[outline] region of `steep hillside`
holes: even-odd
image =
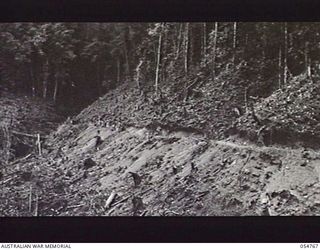
[[[320,152],[314,149],[274,144],[263,144],[248,141],[237,134],[228,135],[231,124],[252,124],[241,122],[251,117],[249,112],[243,114],[240,118],[232,111],[235,106],[243,109],[243,89],[231,81],[224,83],[202,82],[196,89],[199,95],[194,94],[185,100],[178,95],[166,95],[165,90],[162,99],[153,100],[151,91],[141,95],[133,83],[124,85],[110,92],[82,111],[79,115],[69,119],[46,139],[42,156],[33,155],[5,168],[2,181],[2,215],[11,216],[22,215],[26,216],[97,215],[103,216],[126,215],[146,216],[233,215],[318,215],[320,211],[319,200]],[[254,107],[260,120],[264,104],[273,98],[287,99],[286,95],[296,95],[302,91],[300,87],[291,87],[286,91],[278,92],[256,103]],[[313,88],[307,88],[301,98],[294,98],[295,103],[305,100],[308,109],[312,103]],[[279,119],[287,114],[280,104],[271,108],[278,116],[276,121],[285,125],[288,119]],[[300,132],[299,127],[291,126],[292,134]],[[252,125],[255,133],[264,125]],[[292,105],[298,113],[302,106]],[[305,123],[301,123],[307,129],[312,127]]]
[[[145,92],[141,93],[136,85],[136,83],[132,82],[122,85],[99,99],[72,120],[76,123],[91,122],[97,125],[104,126],[114,126],[124,128],[129,126],[155,128],[159,126],[168,129],[176,129],[203,134],[212,138],[224,138],[226,132],[231,125],[238,117],[234,109],[237,108],[244,110],[244,83],[237,77],[238,71],[231,72],[230,70],[225,70],[214,82],[209,78],[199,76],[192,80],[183,84],[178,81],[178,84],[166,83],[161,86],[161,98],[155,98],[154,93],[154,86],[149,84],[143,87]],[[184,85],[188,86],[188,91],[184,91]]]
[[[143,128],[139,129],[132,127],[120,132],[109,127],[100,128],[88,123],[87,128],[78,133],[75,128],[69,127],[65,130],[73,134],[60,150],[53,150],[44,158],[34,157],[33,161],[21,162],[8,170],[4,179],[7,185],[2,193],[7,199],[7,203],[2,203],[4,215],[36,215],[58,215],[211,215],[304,215],[319,214],[319,166],[320,156],[318,152],[307,150],[271,147],[258,147],[242,142],[205,140],[202,136],[177,131],[173,132],[162,130],[157,132]],[[103,142],[97,149],[95,146],[95,137],[99,129]],[[110,207],[106,207],[107,199],[114,191],[116,195]],[[135,181],[130,172],[138,174],[141,179]],[[30,189],[33,195],[31,204],[29,199]],[[27,207],[32,204],[32,208]]]
[[[320,23],[282,22],[216,22],[156,23],[3,23],[0,27],[0,215],[16,216],[77,215],[312,215],[319,214],[320,92],[320,55],[319,51]],[[65,120],[59,113],[63,111],[66,116],[80,109],[84,110]],[[26,93],[34,99],[20,94]]]

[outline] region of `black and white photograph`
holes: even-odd
[[[224,22],[22,22],[0,23],[0,217],[66,217],[79,216],[86,217],[131,216],[135,217],[254,216],[320,216],[320,22]]]

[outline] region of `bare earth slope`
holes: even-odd
[[[236,135],[225,139],[224,135],[231,124],[237,120],[238,130],[253,130],[255,134],[263,125],[244,122],[251,118],[248,113],[239,118],[231,113],[233,106],[242,105],[243,92],[230,83],[223,86],[218,84],[201,87],[202,97],[192,96],[185,102],[176,96],[164,96],[162,101],[152,100],[149,93],[144,97],[132,86],[124,85],[102,97],[75,117],[69,119],[45,140],[42,157],[35,154],[3,168],[0,215],[11,216],[69,216],[73,215],[100,216],[132,215],[141,216],[238,215],[320,215],[320,179],[320,150],[297,146],[281,146],[274,144],[263,145],[241,139]],[[287,94],[292,94],[295,90],[274,94],[254,106],[259,119],[264,119],[262,109],[269,107],[271,111],[281,117],[282,109],[272,106],[265,107],[266,102],[275,97],[285,100]],[[277,128],[286,128],[288,119],[276,119],[283,125],[275,124],[269,116],[270,124]],[[306,104],[312,103],[312,96],[308,96]],[[299,132],[301,127],[291,127]],[[293,100],[300,102],[303,96]],[[297,83],[295,89],[301,89]],[[304,127],[308,129],[309,123]]]
[[[4,178],[6,185],[1,194],[6,197],[6,203],[2,203],[4,215],[60,215],[165,215],[170,216],[183,215],[316,215],[320,213],[320,194],[319,190],[320,162],[320,153],[315,151],[277,147],[259,147],[239,141],[218,141],[205,139],[200,135],[182,131],[150,130],[143,128],[129,127],[122,131],[118,131],[110,127],[100,127],[89,123],[86,128],[79,131],[77,125],[60,127],[59,134],[71,133],[60,149],[48,150],[47,155],[41,158],[34,156],[33,161],[21,162],[9,168]],[[103,142],[98,148],[94,146],[98,129]],[[106,207],[106,202],[113,191],[116,195],[110,207]],[[136,185],[130,172],[138,174],[142,181]],[[29,200],[30,186],[33,194],[31,209]],[[9,205],[18,209],[8,209]],[[54,143],[60,145],[58,139]]]

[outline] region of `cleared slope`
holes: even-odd
[[[270,215],[316,215],[320,214],[319,172],[320,161],[319,151],[310,149],[273,146],[258,146],[235,137],[218,140],[212,140],[222,138],[229,125],[237,118],[231,111],[234,105],[241,104],[243,96],[241,88],[236,88],[235,84],[201,86],[203,97],[193,96],[185,102],[174,96],[164,96],[162,102],[151,99],[151,92],[144,97],[136,89],[134,85],[124,85],[102,97],[79,114],[63,123],[46,141],[43,157],[35,156],[8,167],[4,177],[2,211],[2,215],[112,215]],[[104,207],[111,193],[117,194],[109,208]],[[141,177],[141,183],[135,185],[131,172]],[[101,136],[102,144],[96,147],[96,137]],[[289,92],[284,92],[283,100]],[[260,130],[259,125],[253,129]],[[32,200],[30,204],[30,192]]]
[[[109,127],[101,128],[88,123],[87,128],[68,141],[59,152],[55,150],[49,153],[45,159],[34,158],[32,162],[18,164],[4,177],[11,189],[5,188],[2,193],[9,199],[1,206],[20,204],[15,212],[21,215],[34,215],[37,203],[37,215],[99,215],[103,216],[124,215],[162,215],[166,216],[215,215],[320,215],[319,199],[320,153],[313,151],[293,150],[289,148],[259,147],[243,142],[206,140],[200,135],[183,132],[159,130],[157,132],[143,128],[130,127],[121,132]],[[96,150],[94,141],[98,129],[104,142]],[[141,178],[141,182],[136,187],[130,172],[137,173]],[[117,193],[109,208],[104,207],[111,192]],[[29,212],[28,194],[32,185],[33,198],[31,210]],[[91,159],[95,164],[86,164],[85,159]],[[29,179],[24,178],[26,172],[31,174]],[[9,197],[15,193],[15,199]],[[72,132],[72,126],[67,129]],[[4,207],[3,212],[8,210]],[[14,215],[9,213],[4,215]]]

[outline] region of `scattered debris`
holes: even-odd
[[[223,92],[214,84],[203,83],[203,97],[195,99],[191,94],[184,103],[164,94],[163,100],[153,104],[141,101],[139,92],[125,84],[107,94],[104,99],[97,101],[67,122],[60,125],[56,132],[48,134],[36,129],[16,127],[11,130],[32,135],[41,134],[41,148],[36,147],[17,159],[11,154],[9,164],[2,161],[1,178],[3,201],[0,206],[3,215],[9,216],[50,215],[55,216],[90,215],[121,215],[152,216],[161,213],[166,216],[209,215],[243,215],[261,213],[267,215],[310,215],[320,211],[316,204],[320,199],[318,190],[319,176],[319,154],[318,150],[295,148],[277,145],[276,137],[284,135],[280,132],[288,127],[287,117],[284,113],[285,101],[288,91],[278,92],[265,99],[260,99],[254,106],[255,115],[261,124],[257,124],[249,111],[240,113],[232,110],[236,106],[242,112],[243,96],[238,96],[236,83],[225,84]],[[289,137],[297,132],[312,129],[308,122],[306,127],[300,127],[294,117]],[[12,143],[18,145],[16,140],[32,141],[34,146],[35,138],[12,133]],[[132,112],[132,104],[140,100],[137,112]],[[229,133],[228,126],[234,122],[236,133]],[[265,145],[257,145],[258,135],[262,137]],[[125,102],[116,102],[116,98],[122,97],[126,93]],[[267,202],[261,201],[266,193],[271,193]],[[279,105],[271,103],[277,97],[282,101]],[[297,83],[296,90],[304,88]],[[134,186],[128,177],[128,173],[133,180]],[[242,130],[243,136],[237,137]],[[271,136],[273,143],[267,140]],[[270,103],[266,112],[268,99]],[[250,136],[253,140],[247,141]],[[147,98],[150,93],[146,91]]]

